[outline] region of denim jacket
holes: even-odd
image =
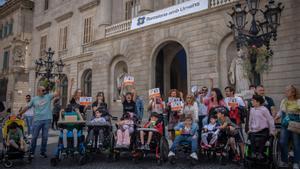
[[[197,124],[193,122],[191,128],[190,135],[192,136],[197,135],[198,131],[198,125]],[[176,130],[184,129],[185,127],[184,122],[181,122],[177,124],[174,128]]]
[[[138,117],[138,119],[142,120],[144,111],[144,104],[143,99],[139,96],[137,96],[136,101],[136,113]]]

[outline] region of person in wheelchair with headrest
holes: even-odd
[[[79,128],[80,128],[78,124],[75,123],[78,121],[83,121],[83,119],[78,109],[74,110],[71,104],[67,105],[66,109],[61,111],[64,111],[62,115],[62,121],[66,122],[65,126],[63,128],[63,144],[64,148],[67,148],[68,142],[67,144],[68,133],[70,133],[72,132],[74,148],[75,150],[75,154],[76,154],[80,153],[77,150],[78,140],[78,136]]]
[[[252,153],[251,159],[252,158],[254,158],[260,160],[264,159],[263,153],[265,145],[265,144],[268,140],[270,136],[274,135],[275,131],[275,126],[273,117],[270,114],[269,110],[265,107],[263,106],[264,102],[264,98],[263,97],[258,95],[254,95],[252,99],[252,103],[253,107],[250,111],[249,124],[249,129],[248,133],[251,144],[250,146]]]
[[[16,122],[12,122],[8,127],[9,127],[9,129],[7,137],[7,146],[11,147],[22,152],[25,152],[25,145],[24,136],[22,130],[21,130]]]
[[[163,135],[163,127],[161,117],[157,112],[152,112],[150,118],[150,120],[142,127],[145,128],[156,129],[159,134],[162,135]],[[150,144],[153,136],[153,132],[151,131],[145,131],[141,130],[140,133],[140,135],[141,145],[139,149],[144,150],[150,150]],[[146,145],[144,138],[146,134],[148,135]]]
[[[190,157],[196,160],[198,160],[197,152],[198,148],[198,127],[197,123],[194,123],[193,120],[192,116],[187,116],[184,118],[184,122],[181,122],[177,124],[174,128],[175,131],[180,131],[180,135],[176,136],[174,141],[172,145],[170,150],[171,150],[168,155],[169,158],[174,157],[177,149],[181,142],[186,141],[190,143],[191,143],[191,152]]]
[[[97,147],[99,147],[103,145],[104,136],[103,133],[100,128],[96,127],[97,126],[104,126],[109,124],[109,125],[111,124],[110,117],[111,117],[109,113],[105,110],[107,109],[99,108],[95,111],[94,117],[88,124],[89,128],[90,126],[87,139],[88,144],[87,144],[90,148],[93,144],[94,140],[98,141],[97,142]]]

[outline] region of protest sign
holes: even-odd
[[[80,97],[80,105],[85,105],[83,106],[90,105],[92,104],[92,97]]]
[[[160,89],[158,88],[153,88],[155,89],[150,89],[149,92],[149,97],[151,98],[160,97]]]

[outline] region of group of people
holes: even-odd
[[[170,149],[169,157],[174,156],[178,145],[183,140],[191,143],[191,158],[198,159],[197,153],[199,149],[198,144],[203,150],[212,147],[218,138],[219,134],[223,131],[232,131],[232,135],[230,145],[233,149],[235,153],[234,161],[238,160],[242,157],[235,150],[235,144],[239,144],[243,149],[245,132],[253,145],[254,145],[256,135],[260,134],[264,136],[260,141],[259,147],[251,146],[254,152],[253,156],[258,159],[262,159],[264,144],[270,136],[275,135],[275,121],[281,119],[282,128],[280,132],[281,162],[282,166],[288,166],[288,141],[292,140],[294,147],[294,156],[293,165],[294,169],[299,169],[300,155],[300,136],[299,131],[293,131],[289,129],[289,123],[300,123],[300,101],[297,94],[297,89],[292,85],[287,86],[285,94],[286,97],[281,102],[279,111],[276,111],[274,102],[271,97],[265,96],[265,91],[262,85],[248,87],[254,94],[251,99],[244,99],[235,95],[235,89],[229,86],[224,89],[225,97],[224,97],[220,88],[213,88],[212,79],[209,87],[204,87],[191,94],[187,94],[184,99],[183,93],[175,89],[171,89],[166,100],[160,95],[150,97],[146,112],[149,112],[148,117],[144,117],[144,103],[140,96],[138,97],[134,88],[127,92],[122,96],[123,114],[118,123],[116,147],[128,147],[130,144],[130,138],[134,130],[133,125],[142,123],[143,119],[148,119],[145,125],[139,125],[145,128],[151,128],[156,129],[162,136],[165,132],[165,137],[169,138],[173,143]],[[52,115],[52,100],[60,96],[59,86],[54,93],[48,93],[44,87],[40,86],[37,91],[37,96],[32,98],[28,95],[26,96],[27,106],[20,111],[20,115],[24,115],[28,128],[27,136],[32,137],[31,150],[33,156],[36,146],[36,142],[41,129],[42,131],[42,141],[40,153],[41,157],[47,157],[46,151],[48,135],[48,131],[52,121],[53,121],[52,127],[57,126],[58,114],[61,110],[58,99],[54,101],[54,107]],[[96,100],[92,105],[93,117],[90,122],[107,122],[110,115],[103,91],[96,94]],[[88,107],[80,105],[79,100],[82,95],[81,89],[77,89],[70,100],[70,106],[82,115]],[[139,149],[148,150],[152,138],[153,132],[140,131],[141,144]],[[87,138],[91,144],[95,136],[92,130]],[[15,136],[15,133],[10,133],[9,139]],[[14,141],[8,140],[8,143],[14,145]],[[100,135],[98,144],[102,145]],[[147,135],[147,141],[143,138]],[[15,132],[20,133],[16,129]]]

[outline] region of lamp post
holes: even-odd
[[[35,67],[36,77],[41,76],[41,77],[46,79],[47,80],[47,84],[46,89],[49,91],[52,87],[50,84],[51,81],[50,80],[56,77],[60,78],[62,74],[64,65],[65,65],[60,58],[58,61],[54,61],[53,59],[54,51],[53,52],[51,48],[49,48],[48,51],[44,52],[46,53],[46,57],[44,58],[41,57],[35,61]]]
[[[264,6],[267,9],[263,10],[259,9],[260,0],[245,0],[247,5],[243,7],[239,2],[232,8],[233,12],[229,14],[232,18],[232,22],[229,20],[229,28],[231,28],[236,42],[237,48],[239,51],[242,46],[256,48],[266,47],[267,51],[270,55],[274,54],[270,48],[270,40],[277,41],[277,29],[280,24],[280,19],[281,13],[283,9],[282,3],[277,3],[273,0],[269,0],[268,4]],[[251,66],[252,72],[252,77],[250,78],[252,83],[258,85],[260,84],[260,73],[256,71],[255,67],[257,60],[257,54],[251,54],[250,59]],[[252,19],[251,21],[251,25],[249,29],[246,28],[247,23],[246,19],[248,14],[250,14]],[[263,19],[257,19],[257,15],[260,11],[263,15]],[[248,8],[248,11],[245,9]]]

